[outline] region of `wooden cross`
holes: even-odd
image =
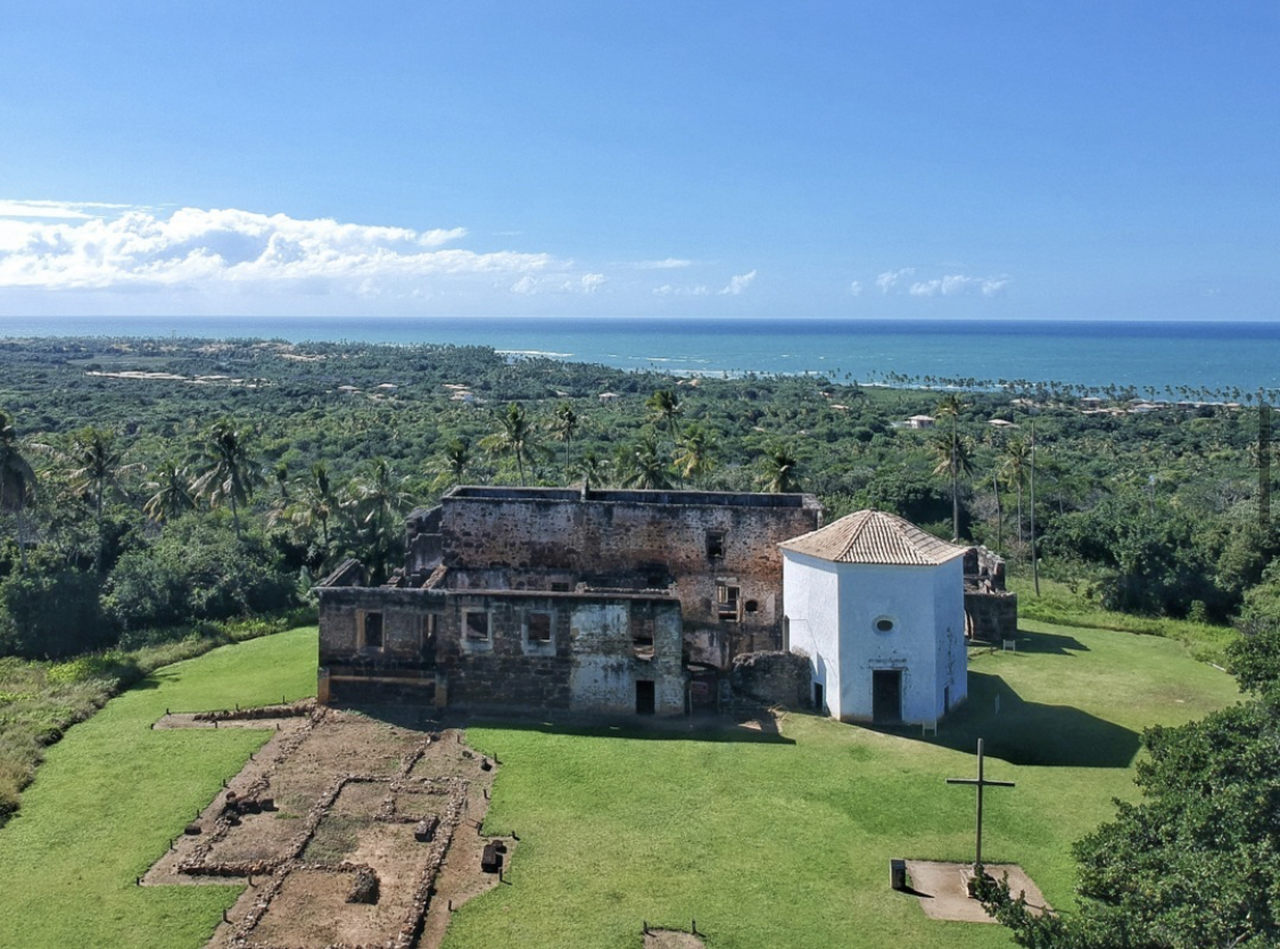
[[[981,872],[982,862],[982,825],[984,788],[989,786],[1010,787],[1016,786],[1013,782],[988,780],[984,776],[984,763],[983,740],[979,737],[977,748],[978,775],[976,779],[968,778],[947,778],[945,783],[977,786],[976,849],[974,865],[977,872]]]

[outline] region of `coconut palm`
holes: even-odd
[[[431,490],[440,491],[464,483],[472,461],[471,444],[462,437],[455,437],[445,444],[440,465],[431,486]]]
[[[397,478],[384,458],[376,458],[365,473],[352,480],[347,492],[347,506],[351,511],[353,521],[364,542],[366,563],[370,566],[375,578],[385,578],[391,554],[402,532],[401,518],[413,502],[406,488],[408,478]]]
[[[329,522],[339,505],[338,499],[332,488],[326,467],[323,462],[317,462],[312,465],[302,486],[300,502],[296,505],[292,516],[294,524],[300,527],[311,528],[318,522],[321,530],[322,544],[327,552],[329,545]]]
[[[154,521],[163,522],[177,517],[195,508],[195,501],[190,488],[190,473],[188,468],[176,460],[170,459],[161,464],[155,473],[155,477],[143,485],[147,490],[153,492],[143,505],[143,512]]]
[[[694,485],[700,485],[702,481],[714,469],[714,460],[711,455],[712,440],[704,428],[696,425],[684,431],[677,443],[678,451],[674,459],[677,470],[682,479],[690,480]]]
[[[584,487],[588,491],[607,482],[609,465],[607,459],[600,458],[594,451],[588,450],[581,455],[573,468],[583,483]]]
[[[25,547],[22,535],[22,519],[25,509],[34,501],[36,479],[33,469],[22,453],[10,417],[0,410],[0,512],[10,512],[16,515],[21,567],[26,568]]]
[[[669,489],[671,487],[665,460],[655,434],[651,431],[647,431],[642,434],[637,442],[620,450],[619,469],[623,475],[623,487],[657,490]]]
[[[796,472],[798,461],[792,451],[786,446],[778,444],[767,449],[762,459],[762,473],[760,477],[760,483],[763,490],[769,493],[791,493],[799,490]]]
[[[954,432],[948,433],[941,433],[932,446],[932,453],[935,460],[934,475],[948,477],[950,481],[953,513],[953,541],[959,541],[959,480],[961,476],[971,473],[973,468],[972,455],[968,439],[961,437]]]
[[[525,462],[532,464],[538,458],[545,456],[546,450],[537,441],[536,430],[529,420],[523,405],[511,401],[503,413],[497,416],[499,430],[481,439],[480,446],[493,455],[513,455],[517,466],[520,485],[525,485]]]
[[[683,409],[674,391],[670,390],[657,390],[644,402],[650,413],[650,420],[657,424],[665,424],[669,435],[673,442],[677,441],[679,430],[677,419],[683,413]]]
[[[239,508],[251,499],[254,489],[264,481],[258,464],[249,452],[244,434],[229,420],[223,419],[212,425],[203,448],[207,467],[193,482],[191,487],[196,496],[208,499],[211,506],[216,507],[225,502],[230,506],[236,535],[240,536]]]
[[[573,438],[580,425],[580,419],[569,402],[562,402],[555,410],[553,417],[549,426],[557,440],[564,442],[565,448],[564,474],[566,483],[570,480],[571,456],[571,447]]]
[[[71,489],[76,495],[91,500],[95,513],[95,522],[98,538],[97,550],[95,554],[95,568],[101,570],[104,550],[103,535],[104,507],[106,495],[119,492],[121,475],[140,466],[123,464],[123,451],[116,446],[115,433],[109,430],[86,426],[73,434],[67,460],[75,466],[69,475]]]
[[[1020,544],[1024,539],[1023,530],[1023,490],[1030,467],[1031,455],[1029,443],[1021,436],[1013,436],[1005,445],[1003,462],[1001,470],[1006,484],[1012,485],[1016,492],[1017,535]]]

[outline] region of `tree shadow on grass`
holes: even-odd
[[[468,714],[421,705],[403,704],[364,704],[344,703],[342,707],[400,727],[428,731],[444,728],[489,727],[564,735],[634,739],[783,744],[794,745],[795,741],[780,734],[774,716],[766,711],[748,716],[733,716],[710,713],[699,713],[691,716],[618,718],[610,721],[597,715],[577,715],[559,712],[526,717],[513,714]]]
[[[969,671],[969,700],[940,724],[937,736],[920,737],[922,741],[960,751],[975,752],[978,737],[984,739],[985,753],[1019,765],[1118,768],[1129,768],[1140,746],[1140,734],[1071,706],[1043,704],[1024,700],[998,675]],[[904,727],[890,730],[913,738],[919,736],[919,728]]]

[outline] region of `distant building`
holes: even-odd
[[[927,415],[916,415],[909,417],[906,421],[907,427],[914,429],[926,429],[935,427],[935,418]]]

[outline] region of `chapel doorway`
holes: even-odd
[[[874,724],[890,724],[902,722],[902,670],[872,670],[872,712]]]

